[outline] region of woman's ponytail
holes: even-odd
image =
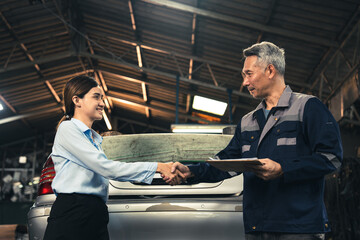
[[[68,81],[65,86],[63,90],[63,102],[65,110],[65,114],[60,120],[57,125],[56,130],[57,130],[60,125],[63,121],[69,120],[74,116],[75,112],[75,106],[72,99],[74,95],[80,97],[78,98],[83,98],[85,94],[86,94],[94,87],[96,87],[100,85],[92,78],[88,76],[83,75],[72,78]]]

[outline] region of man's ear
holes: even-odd
[[[81,105],[80,102],[80,98],[77,96],[73,96],[72,99],[73,102],[75,107],[79,107],[80,109]]]
[[[269,78],[272,78],[270,79],[274,78],[275,74],[276,74],[276,70],[274,66],[275,65],[269,64],[268,67],[269,74]]]

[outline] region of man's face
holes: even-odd
[[[80,110],[82,114],[86,115],[85,116],[93,121],[96,120],[101,120],[102,118],[102,113],[104,108],[103,95],[101,91],[100,87],[93,87],[87,94],[86,93],[82,99],[79,99],[81,106]]]
[[[250,94],[255,98],[265,98],[268,94],[268,89],[269,91],[271,81],[269,81],[269,77],[268,67],[265,65],[261,63],[257,63],[258,56],[250,56],[245,58],[244,66],[242,72],[243,80],[243,86],[247,88]]]

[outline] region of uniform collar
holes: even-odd
[[[94,136],[94,141],[99,142],[97,143],[102,143],[103,138],[96,132],[92,129],[91,129],[84,123],[80,120],[73,118],[71,118],[71,120],[81,131],[87,135],[87,132],[92,133],[93,138]]]
[[[292,90],[289,85],[286,85],[286,87],[283,92],[280,98],[276,107],[288,107],[290,104],[290,100],[292,92]],[[266,107],[264,98],[253,112],[253,117],[255,117],[255,115],[254,113],[261,109],[263,111]]]
[[[288,107],[290,104],[290,100],[292,92],[292,88],[291,90],[290,86],[286,85],[286,87],[283,92],[278,102],[277,107]]]

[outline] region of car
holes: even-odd
[[[243,185],[242,174],[220,182],[191,184],[186,182],[175,186],[166,185],[159,174],[156,174],[151,185],[135,182],[119,182],[110,180],[109,189],[109,199],[107,203],[109,214],[109,221],[108,228],[110,239],[124,239],[128,240],[177,239],[181,240],[218,239],[224,240],[231,239],[245,239],[243,224],[242,193]],[[169,134],[141,134],[110,136],[104,137],[102,147],[108,158],[117,161],[133,162],[146,161],[159,161],[163,162],[178,161],[185,163],[191,163],[204,160],[212,156],[225,147],[231,139],[232,135],[200,134]],[[50,156],[44,165],[41,176],[36,200],[28,214],[28,221],[29,239],[38,240],[43,238],[52,204],[56,198],[51,188],[51,182],[55,175],[53,163]]]

